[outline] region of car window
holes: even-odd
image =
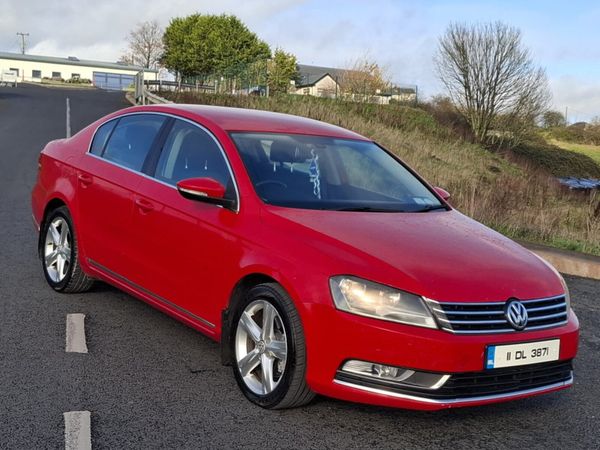
[[[238,149],[258,195],[264,202],[275,205],[296,208],[334,210],[409,212],[443,208],[442,204],[428,188],[404,166],[376,144],[368,141],[330,138],[295,134],[291,135],[275,133],[231,133],[232,137]]]
[[[98,128],[94,136],[90,149],[90,153],[100,156],[102,153],[109,137],[118,120],[111,120]]]
[[[230,191],[233,187],[231,177],[225,158],[220,148],[212,136],[197,126],[181,120],[176,120],[166,140],[156,168],[155,177],[167,183],[175,185],[180,180],[190,178],[212,178],[218,181]]]
[[[103,157],[118,164],[137,171],[141,170],[145,159],[161,127],[166,119],[163,115],[135,115],[122,117],[118,122],[107,143],[103,155]]]

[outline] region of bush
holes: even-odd
[[[64,82],[68,83],[73,84],[90,84],[92,83],[90,79],[75,77],[73,78],[68,79]]]
[[[557,140],[581,144],[596,145],[600,145],[600,125],[578,124],[574,124],[567,127],[556,127],[549,130],[549,136]]]

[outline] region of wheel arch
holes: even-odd
[[[67,203],[62,198],[58,197],[52,197],[46,204],[43,212],[42,219],[40,223],[40,232],[38,235],[38,257],[42,258],[42,243],[43,239],[42,234],[46,220],[47,216],[53,211],[63,206],[68,208]]]
[[[223,365],[230,365],[231,361],[230,346],[232,313],[243,300],[247,292],[254,287],[260,284],[267,283],[277,283],[285,289],[281,283],[271,276],[261,272],[254,272],[245,275],[237,282],[231,292],[227,306],[222,312],[221,317],[221,338],[220,342],[221,348],[221,361]]]

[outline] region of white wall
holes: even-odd
[[[336,85],[337,87],[337,94],[340,96],[341,92],[334,79],[328,75],[319,80],[318,82],[311,86],[305,87],[301,87],[296,89],[295,93],[299,95],[309,95],[323,97],[335,97],[336,93]]]
[[[25,61],[0,58],[0,70],[19,69],[19,81],[27,81],[40,82],[43,77],[52,78],[52,73],[56,72],[60,73],[60,77],[66,80],[72,78],[72,74],[79,74],[80,78],[84,78],[93,80],[93,72],[104,72],[117,74],[134,75],[138,73],[138,70],[116,69],[99,67],[41,62]],[[156,73],[145,73],[145,79],[156,79]],[[33,70],[41,70],[41,78],[33,78]]]

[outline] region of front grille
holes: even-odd
[[[428,300],[429,305],[438,323],[443,330],[459,334],[500,333],[515,332],[508,322],[505,316],[505,307],[507,302],[473,303],[453,303]],[[567,305],[565,295],[531,300],[520,300],[527,310],[528,320],[526,328],[521,331],[529,331],[559,326],[567,323]]]
[[[474,399],[481,397],[516,394],[522,391],[534,390],[563,383],[566,385],[572,381],[572,360],[567,360],[509,368],[494,369],[478,372],[472,372],[452,374],[443,386],[435,390],[411,387],[397,383],[350,374],[338,371],[335,379],[346,383],[389,392],[442,401],[450,400],[459,401],[463,399]]]

